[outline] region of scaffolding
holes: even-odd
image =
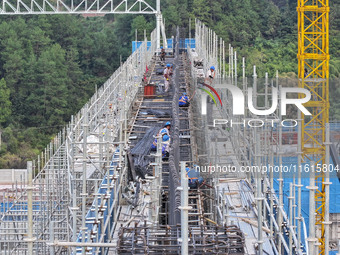
[[[131,113],[130,109],[134,103],[139,90],[140,82],[144,77],[145,70],[156,50],[156,39],[154,31],[151,35],[151,47],[147,48],[146,39],[136,52],[132,54],[94,95],[78,114],[72,117],[70,122],[54,139],[28,170],[28,179],[33,178],[32,184],[18,192],[17,190],[13,199],[7,203],[6,210],[2,213],[0,223],[0,250],[10,251],[14,254],[54,254],[76,252],[76,247],[70,248],[59,246],[47,245],[55,240],[69,242],[102,242],[110,240],[110,233],[114,232],[117,216],[120,209],[121,188],[126,179],[125,148],[127,144],[127,128]],[[26,236],[26,231],[33,221],[33,227],[30,231],[33,236]],[[28,209],[32,209],[30,216]],[[82,247],[83,253],[86,247]],[[33,206],[29,204],[28,199]]]
[[[247,106],[242,118],[233,115],[231,110],[238,107],[233,98],[230,85],[238,87],[246,98],[252,98],[253,108],[260,110],[268,109],[275,104],[275,94],[280,95],[283,87],[295,87],[303,81],[309,89],[314,80],[320,86],[325,85],[322,89],[314,89],[313,93],[325,93],[320,97],[320,105],[328,104],[328,91],[326,87],[327,81],[316,77],[312,79],[313,72],[301,79],[279,79],[278,72],[273,79],[269,79],[267,72],[264,79],[258,79],[255,65],[252,78],[247,78],[245,74],[245,59],[242,57],[242,78],[238,78],[237,52],[229,44],[229,73],[224,68],[224,42],[212,31],[199,21],[196,21],[196,49],[188,50],[192,66],[193,84],[199,89],[203,84],[204,70],[208,70],[211,65],[217,66],[218,72],[214,87],[218,95],[223,99],[220,106],[214,93],[210,95],[215,97],[216,110],[209,110],[209,102],[206,103],[207,94],[203,92],[197,96],[203,98],[198,108],[207,112],[207,117],[202,117],[206,127],[214,126],[216,131],[225,137],[229,137],[235,156],[231,155],[229,164],[248,166],[254,165],[263,166],[284,164],[291,157],[297,158],[296,165],[298,169],[317,166],[312,158],[302,161],[299,147],[304,145],[307,151],[315,147],[306,144],[314,139],[310,137],[324,139],[320,149],[325,151],[330,143],[329,137],[330,131],[328,122],[323,119],[329,115],[323,113],[329,110],[315,106],[319,113],[313,112],[315,117],[306,124],[301,116],[288,111],[288,118],[294,119],[294,128],[285,128],[281,124],[284,120],[281,115],[280,102],[281,98],[277,97],[279,107],[274,113],[264,118],[250,113]],[[240,175],[235,178],[247,178],[255,195],[258,213],[258,224],[268,224],[270,241],[280,255],[284,252],[288,254],[313,254],[314,238],[315,228],[313,221],[314,207],[310,202],[309,215],[302,216],[301,194],[302,188],[301,178],[310,177],[307,173],[297,171],[291,175],[259,173],[250,174],[245,177]],[[217,143],[216,134],[212,133],[207,145],[210,164],[216,164],[218,156],[216,152]],[[315,212],[325,209],[329,214],[329,172],[327,181],[323,181],[322,186],[328,189],[327,201],[316,204]],[[327,21],[327,8],[322,8],[314,25],[322,23],[325,30]],[[255,118],[259,123],[263,123],[262,127],[250,129],[239,124],[243,122],[253,121]],[[326,52],[326,34],[319,31],[314,43],[318,42],[323,43],[322,47]],[[286,178],[291,178],[288,199],[285,203],[284,187]],[[312,66],[321,69],[314,74],[321,74],[321,70],[327,70],[321,66],[326,64],[326,59]],[[258,228],[258,242],[260,248],[263,243],[261,229]],[[307,187],[314,196],[314,188],[319,182],[314,185],[312,180]],[[220,126],[215,126],[214,119],[221,119]],[[309,139],[302,140],[303,132],[308,133]],[[309,220],[309,235],[307,231],[305,217]],[[216,175],[216,183],[223,179],[221,175]],[[225,127],[232,121],[238,124],[231,127]],[[332,222],[322,220],[323,225],[328,225]],[[294,149],[289,151],[287,144],[293,145]],[[274,187],[276,181],[278,191],[276,195]],[[319,197],[322,193],[316,190],[315,195]],[[308,107],[314,104],[313,100],[305,106]],[[229,174],[227,178],[234,178],[235,174]],[[221,212],[225,211],[224,206],[219,206]],[[305,127],[304,131],[299,130],[300,125]],[[316,181],[320,176],[318,172],[315,177]],[[196,64],[201,60],[203,62],[201,66]],[[329,249],[329,240],[327,240],[327,252]],[[219,204],[223,204],[223,195]],[[312,136],[317,132],[321,135]],[[314,127],[307,127],[308,123]],[[309,46],[314,47],[311,41]],[[251,83],[253,90],[249,89]],[[307,37],[312,33],[306,33]],[[209,128],[205,130],[209,134]],[[327,158],[329,164],[329,152]],[[317,96],[312,97],[315,101]],[[317,127],[315,121],[319,122]],[[238,191],[243,190],[237,187]],[[284,209],[284,204],[288,205]]]
[[[166,57],[166,62],[159,61],[157,54],[159,41],[156,30],[151,35],[151,47],[145,39],[143,43],[94,95],[90,100],[49,145],[36,161],[28,164],[28,182],[23,181],[8,193],[1,209],[0,230],[0,251],[6,254],[107,254],[178,254],[179,250],[184,254],[214,254],[218,251],[230,254],[311,254],[312,247],[306,242],[313,242],[314,220],[309,219],[309,236],[303,211],[301,172],[292,173],[257,171],[240,171],[246,167],[286,165],[290,157],[297,157],[297,168],[305,167],[300,154],[302,131],[297,127],[304,121],[291,110],[288,115],[290,122],[282,118],[280,106],[266,117],[254,115],[246,106],[243,116],[233,115],[233,111],[237,106],[230,88],[234,86],[253,102],[252,107],[259,111],[268,109],[277,101],[283,100],[279,96],[283,87],[297,85],[299,80],[279,79],[278,73],[272,78],[259,78],[254,67],[251,79],[246,77],[244,57],[242,61],[242,72],[238,72],[238,58],[236,50],[229,45],[227,66],[225,42],[200,21],[195,20],[195,48],[180,49],[179,43],[185,32],[177,30],[174,54]],[[172,121],[170,155],[168,160],[162,158],[161,136],[157,133],[166,121]],[[217,74],[211,87],[211,95],[220,97],[221,101],[207,99],[206,90],[200,90],[204,85],[205,71],[211,66],[216,66]],[[185,163],[192,168],[202,167],[200,174],[205,180],[189,190]],[[173,64],[172,86],[168,93],[163,92],[164,82],[162,71],[167,62]],[[183,91],[193,96],[189,107],[179,107],[178,99]],[[314,176],[310,175],[310,215],[314,210]],[[203,166],[219,166],[228,167],[236,171],[205,171]],[[157,150],[151,154],[148,144],[157,139]],[[327,124],[325,140],[329,142],[330,129]],[[155,91],[150,94],[145,92],[151,87]],[[249,122],[259,127],[249,127]],[[289,178],[289,190],[285,190]],[[230,126],[230,121],[238,124]]]

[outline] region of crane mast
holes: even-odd
[[[326,128],[329,122],[329,22],[329,0],[298,0],[297,13],[298,11],[298,68],[299,86],[307,89],[311,92],[312,96],[310,101],[304,105],[313,115],[309,117],[301,115],[301,145],[302,159],[305,163],[312,162],[316,167],[319,163],[326,166],[329,164],[327,154]],[[315,211],[314,215],[310,215],[310,220],[315,221],[315,237],[311,236],[309,241],[312,246],[319,247],[318,253],[323,255],[328,254],[328,241],[326,229],[328,230],[329,205],[327,202],[327,195],[329,188],[329,178],[328,173],[320,172],[315,172],[315,185],[309,189],[315,189]]]

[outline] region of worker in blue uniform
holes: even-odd
[[[151,151],[156,151],[157,149],[157,138],[155,138],[155,139],[151,146]]]
[[[179,107],[188,107],[189,105],[189,101],[190,101],[187,95],[186,96],[186,92],[185,91],[179,99]]]
[[[209,85],[213,85],[212,84],[216,74],[215,67],[213,66],[211,66],[209,70],[207,72],[206,77],[204,83]]]
[[[163,138],[165,134],[166,135],[170,138],[170,134],[171,122],[167,121],[169,122],[166,122],[163,128],[159,131],[157,135],[161,135]],[[157,139],[156,137],[151,146],[151,151],[156,151],[157,149]]]
[[[163,135],[162,142],[162,159],[164,160],[168,160],[169,156],[170,146],[170,138],[167,134]]]
[[[199,170],[198,172],[196,168],[191,168],[187,166],[186,168],[186,172],[188,180],[188,184],[190,188],[194,188],[194,189],[198,188],[199,185],[203,183],[203,179],[200,175]]]
[[[159,132],[159,134],[163,134],[164,133],[170,137],[171,122],[169,121],[167,122],[166,122],[164,126]]]

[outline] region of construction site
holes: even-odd
[[[298,0],[299,67],[297,79],[280,78],[279,73],[274,77],[258,77],[255,65],[252,76],[247,77],[245,70],[246,59],[239,56],[232,46],[199,20],[190,20],[195,32],[188,35],[188,28],[178,27],[175,34],[166,35],[159,0],[155,9],[145,1],[123,1],[116,7],[109,1],[90,1],[84,5],[70,5],[68,1],[0,0],[0,15],[113,13],[128,14],[154,14],[158,25],[147,40],[132,42],[133,50],[131,55],[95,93],[83,107],[55,137],[37,159],[27,162],[27,171],[8,171],[11,185],[1,185],[0,218],[0,254],[52,254],[216,254],[279,255],[283,254],[316,255],[340,254],[340,165],[340,123],[329,119],[329,89],[328,0]],[[191,99],[183,106],[178,103],[182,96]],[[209,69],[214,76],[205,75]]]

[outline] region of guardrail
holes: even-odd
[[[50,246],[46,244],[54,239],[61,241],[77,241],[80,230],[88,230],[90,234],[95,232],[94,239],[100,242],[105,241],[104,235],[111,233],[116,215],[112,218],[107,216],[119,207],[120,187],[125,174],[124,155],[124,148],[126,141],[126,128],[128,124],[130,110],[136,96],[145,73],[146,67],[150,62],[156,50],[156,35],[155,30],[151,35],[151,46],[147,47],[146,39],[142,44],[113,74],[96,92],[92,97],[76,115],[71,117],[71,121],[63,128],[33,163],[34,178],[33,183],[33,222],[33,234],[35,238],[33,249],[36,254],[58,253],[67,250],[67,248]],[[27,192],[25,190],[16,194],[16,198],[1,216],[0,223],[0,250],[12,251],[27,250],[27,242],[23,241],[27,229]],[[110,203],[110,207],[103,211],[103,219],[99,217],[97,222],[90,227],[88,219],[92,217],[88,207],[99,211],[99,204]],[[111,161],[113,153],[116,152],[115,167]],[[102,190],[106,194],[103,199],[99,198],[101,193]],[[76,252],[76,247],[72,247],[68,251]],[[115,188],[102,187],[108,184]],[[98,222],[105,223],[99,227]],[[94,194],[97,190],[100,193]]]

